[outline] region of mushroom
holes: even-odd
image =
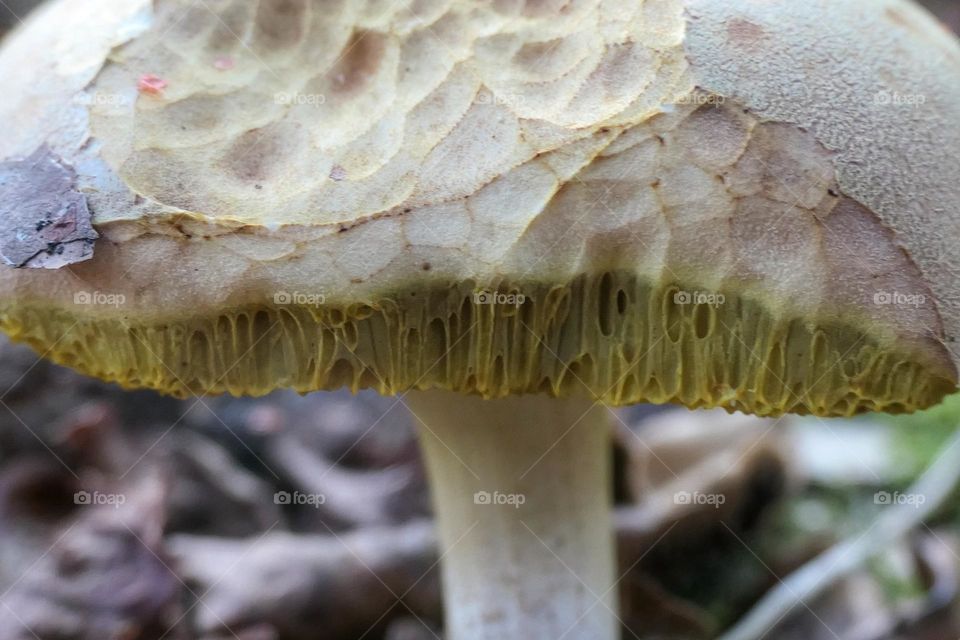
[[[0,273],[0,329],[55,361],[128,387],[150,387],[175,395],[372,388],[410,406],[419,422],[442,539],[448,634],[452,638],[613,638],[618,634],[609,506],[609,406],[646,402],[718,407],[771,417],[788,412],[841,417],[867,411],[907,412],[933,405],[956,388],[960,214],[960,46],[915,4],[902,0],[792,1],[684,0],[368,3],[357,0],[188,3],[171,0],[55,0],[7,39],[0,55],[5,133],[0,142],[0,251],[10,265]],[[145,75],[162,80],[163,91],[137,90]]]

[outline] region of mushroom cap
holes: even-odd
[[[55,237],[30,261],[1,240],[0,328],[54,360],[107,380],[176,394],[373,387],[383,393],[435,387],[497,397],[515,393],[588,394],[610,404],[668,401],[764,414],[846,415],[868,410],[907,411],[932,405],[957,387],[958,358],[951,346],[960,329],[960,45],[924,11],[905,0],[578,0],[424,0],[414,3],[315,1],[55,0],[5,41],[0,58],[6,97],[0,102],[0,182],[6,214],[21,226],[6,232],[35,243],[38,222],[15,212],[48,210],[33,195],[41,173],[59,184],[52,208],[74,215],[83,199],[97,233]]]

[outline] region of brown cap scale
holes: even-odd
[[[408,396],[421,421],[445,543],[449,625],[454,638],[509,637],[524,633],[602,638],[615,633],[605,486],[605,405],[668,401],[772,415],[790,412],[834,416],[869,411],[905,412],[934,404],[956,387],[960,213],[960,46],[922,10],[903,0],[828,2],[701,0],[362,3],[356,0],[239,2],[58,0],[42,9],[3,44],[0,66],[6,97],[0,104],[0,190],[34,214],[8,219],[3,246],[23,237],[35,253],[0,270],[0,328],[55,360],[119,384],[178,394],[364,388]],[[58,167],[63,197],[47,208],[29,200],[33,166]],[[514,573],[491,561],[499,531],[510,531],[502,556],[530,558]],[[77,211],[92,213],[50,240],[35,234]],[[473,493],[526,497],[525,506],[472,503]],[[554,603],[541,609],[503,601],[508,585],[521,601]],[[567,570],[585,578],[587,594]]]

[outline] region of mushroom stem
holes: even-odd
[[[570,640],[614,640],[619,634],[611,510],[611,432],[607,408],[582,398],[557,399],[536,395],[489,400],[442,391],[410,392],[407,403],[416,415],[436,513],[442,550],[442,573],[448,640],[548,638]]]

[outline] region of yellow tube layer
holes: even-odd
[[[64,310],[20,308],[0,312],[0,329],[59,363],[127,387],[147,387],[178,396],[217,393],[260,395],[284,386],[301,391],[371,388],[388,395],[414,388],[439,388],[491,397],[541,392],[559,396],[582,393],[611,405],[676,402],[691,407],[718,407],[772,416],[788,412],[835,416],[876,410],[895,413],[921,409],[938,402],[957,385],[952,376],[853,327],[777,317],[759,303],[732,294],[687,292],[676,285],[654,287],[623,273],[579,277],[566,286],[500,284],[482,291],[469,282],[428,290],[410,288],[389,299],[346,307],[321,303],[260,305],[229,310],[217,317],[184,318],[175,322],[139,324],[118,318],[91,318]]]

